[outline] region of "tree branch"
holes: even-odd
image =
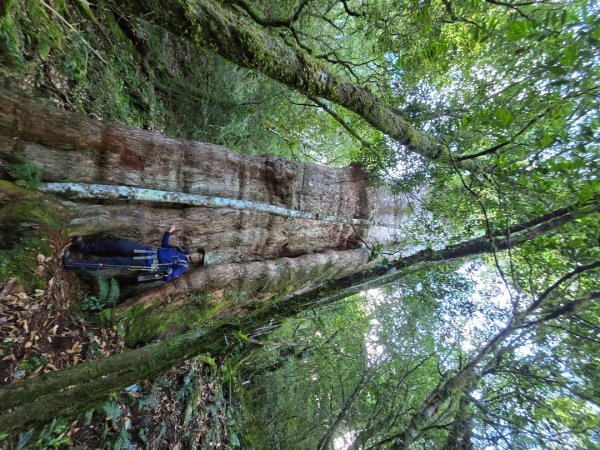
[[[513,316],[509,324],[489,340],[487,344],[460,370],[453,376],[433,390],[428,396],[403,432],[394,437],[400,442],[391,447],[397,450],[405,450],[414,442],[423,428],[436,413],[439,407],[454,394],[477,382],[485,372],[475,373],[476,368],[485,357],[496,351],[501,343],[510,337],[513,332],[522,327],[526,317],[533,312],[552,294],[564,283],[585,272],[596,270],[600,265],[600,260],[586,265],[580,266],[564,275],[542,292],[536,300],[522,313],[518,313]],[[596,293],[589,296],[587,300],[596,299]]]
[[[360,14],[353,11],[349,8],[346,0],[340,0],[340,1],[343,5],[345,11],[349,16],[356,17],[364,17],[365,15],[364,13]]]
[[[233,3],[241,8],[245,12],[250,16],[253,21],[262,26],[269,27],[280,27],[291,28],[298,19],[304,7],[308,4],[309,0],[302,0],[292,16],[287,19],[270,20],[262,18],[255,13],[252,9],[245,1],[241,0],[234,0]]]

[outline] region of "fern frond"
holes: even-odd
[[[9,175],[17,180],[21,180],[25,182],[32,188],[36,189],[40,186],[41,182],[41,173],[40,169],[37,165],[30,161],[26,160],[20,160],[20,161],[11,165],[8,169]]]
[[[120,294],[120,288],[118,282],[115,278],[111,278],[110,281],[110,287],[107,300],[107,304],[111,306],[115,305],[117,302],[119,298]]]
[[[111,401],[102,405],[102,409],[105,414],[114,422],[118,420],[121,416],[122,413],[121,408],[119,404],[113,401]]]
[[[109,283],[106,278],[100,277],[97,278],[98,290],[98,296],[97,296],[101,303],[106,303],[108,297],[109,291]]]
[[[130,440],[130,436],[126,428],[123,426],[114,444],[113,448],[116,450],[121,450],[129,448]]]

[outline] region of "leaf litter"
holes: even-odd
[[[180,364],[155,380],[144,380],[127,388],[71,423],[60,421],[53,422],[54,429],[64,441],[80,448],[103,448],[107,446],[130,449],[199,448],[212,449],[231,448],[229,424],[227,405],[217,376],[199,360],[193,359]],[[45,287],[29,290],[13,277],[0,285],[0,386],[18,382],[45,373],[64,369],[83,362],[105,357],[124,350],[126,345],[113,324],[90,324],[76,313],[85,295],[84,286],[74,273],[64,269],[57,263],[69,239],[56,233],[51,236],[53,256],[40,254],[31,262],[33,270],[46,278]],[[23,433],[0,444],[0,448],[14,448],[19,440],[32,439],[31,434]]]

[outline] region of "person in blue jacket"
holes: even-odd
[[[63,266],[72,269],[99,270],[104,269],[119,268],[152,273],[166,281],[171,281],[183,274],[192,264],[200,266],[204,264],[204,249],[199,249],[192,253],[179,248],[170,246],[169,242],[171,235],[176,229],[174,224],[164,234],[160,247],[155,247],[137,242],[114,238],[106,238],[87,241],[80,237],[75,237],[68,251],[64,254]],[[94,256],[98,258],[73,259],[70,252],[76,252],[88,256]]]

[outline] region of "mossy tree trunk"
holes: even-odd
[[[192,2],[184,0],[152,1],[123,0],[118,1],[104,1],[125,12],[164,27],[174,34],[189,40],[200,46],[214,51],[240,66],[256,70],[310,97],[321,97],[338,104],[356,113],[375,128],[394,139],[410,150],[428,159],[474,171],[482,170],[482,166],[476,161],[459,161],[450,152],[442,140],[419,131],[368,89],[335,74],[320,62],[307,53],[293,48],[274,37],[239,11],[212,0],[196,0]]]

